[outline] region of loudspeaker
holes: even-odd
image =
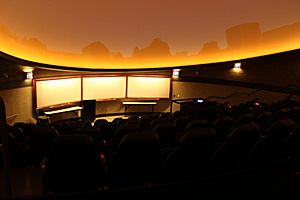
[[[82,108],[81,116],[84,121],[89,121],[93,122],[95,120],[96,106],[96,100],[83,100],[83,105],[82,103],[83,110]]]

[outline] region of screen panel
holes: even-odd
[[[170,78],[154,77],[135,77],[131,76],[133,77],[128,77],[128,82],[127,97],[132,98],[170,98]]]
[[[83,100],[96,99],[110,99],[121,98],[125,98],[126,90],[126,77],[84,77],[83,80]]]
[[[37,107],[45,107],[53,105],[61,104],[65,103],[81,101],[81,78],[64,78],[66,79],[44,80],[37,80],[36,83],[36,97]]]

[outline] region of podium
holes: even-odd
[[[218,107],[217,102],[213,101],[200,100],[196,99],[191,101],[185,102],[180,103],[180,112],[191,117],[195,119],[205,119],[209,121],[214,121],[216,117]]]
[[[83,121],[88,121],[93,122],[95,120],[96,112],[96,101],[95,99],[93,100],[83,100],[82,104],[82,108],[81,117]]]

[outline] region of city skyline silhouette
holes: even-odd
[[[36,38],[28,37],[21,37],[14,33],[12,33],[3,25],[0,26],[0,40],[8,45],[20,50],[44,56],[55,59],[56,58],[66,60],[60,65],[70,66],[70,61],[76,61],[84,66],[88,62],[95,64],[101,64],[110,65],[116,63],[123,65],[135,65],[145,62],[155,63],[156,59],[160,59],[156,66],[160,67],[159,64],[176,63],[183,65],[202,63],[213,62],[217,58],[223,56],[229,56],[238,53],[245,56],[241,58],[253,57],[251,55],[265,55],[266,50],[271,49],[270,53],[274,53],[281,52],[280,48],[295,44],[295,49],[300,42],[300,22],[290,24],[270,30],[262,32],[260,28],[260,24],[256,22],[246,23],[230,27],[226,30],[227,46],[223,49],[219,47],[218,41],[208,41],[199,47],[199,53],[190,55],[186,52],[175,52],[170,48],[169,44],[158,37],[153,39],[147,47],[135,47],[131,56],[126,57],[120,52],[114,52],[107,47],[103,42],[99,41],[92,42],[83,47],[81,54],[70,53],[48,49],[45,43]],[[287,48],[286,50],[291,50],[294,48]],[[40,60],[32,60],[37,62]],[[54,64],[50,62],[49,64]]]

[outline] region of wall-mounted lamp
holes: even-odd
[[[234,63],[234,68],[237,69],[241,69],[241,62],[237,62],[239,63]]]
[[[172,76],[174,78],[178,78],[180,74],[180,69],[173,69]]]
[[[33,68],[28,66],[23,66],[22,69],[23,73],[24,71],[24,76],[25,80],[32,80],[33,78]]]
[[[33,78],[33,72],[24,72],[25,74],[25,80],[32,80]]]
[[[198,99],[197,102],[199,103],[203,103],[205,101],[202,99]]]
[[[243,69],[241,67],[242,63],[240,62],[236,62],[238,63],[234,63],[233,69],[232,67],[230,71],[234,73],[235,75],[239,75],[238,74],[240,75],[243,74]]]

